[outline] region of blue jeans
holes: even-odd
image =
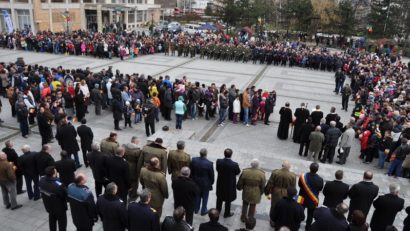
[[[378,150],[379,157],[378,162],[378,167],[382,169],[384,168],[384,164],[385,162],[386,156],[384,152],[385,151]]]
[[[191,106],[191,117],[192,119],[196,119],[197,115],[197,112],[196,105],[197,107],[196,103],[193,103]]]
[[[394,175],[398,177],[402,176],[401,175],[401,171],[403,160],[399,160],[395,159],[397,160],[393,160],[388,171],[388,175]]]
[[[219,123],[220,125],[223,121],[224,123],[226,111],[226,108],[220,108],[219,111]]]
[[[195,213],[198,213],[201,207],[201,198],[202,200],[202,204],[201,215],[206,214],[208,210],[207,208],[207,204],[209,195],[209,191],[201,191],[197,198],[196,197],[195,208]]]
[[[249,122],[249,108],[245,108],[243,109],[243,113],[244,119],[243,117],[244,123],[244,124],[248,124]]]
[[[177,114],[176,115],[176,129],[182,129],[182,125],[183,115]]]

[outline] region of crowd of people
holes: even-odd
[[[105,230],[138,230],[142,227],[152,227],[146,230],[190,230],[195,213],[208,214],[211,222],[201,225],[199,230],[227,230],[217,222],[224,202],[224,218],[231,217],[230,205],[236,198],[237,190],[242,190],[243,203],[241,217],[249,231],[255,226],[255,212],[263,194],[271,198],[270,225],[278,230],[285,226],[290,230],[298,230],[307,210],[306,230],[351,230],[367,230],[366,218],[372,203],[376,209],[370,223],[371,230],[395,230],[392,226],[396,214],[403,209],[404,200],[397,197],[400,187],[394,184],[390,185],[390,193],[376,199],[379,188],[372,183],[372,172],[364,172],[363,182],[350,186],[341,183],[343,172],[336,171],[336,182],[327,182],[324,187],[323,179],[317,174],[319,161],[332,163],[337,153],[338,164],[345,165],[355,138],[359,139],[361,151],[359,156],[366,165],[378,158],[377,167],[382,168],[390,161],[387,175],[410,178],[410,108],[409,67],[398,58],[390,54],[345,51],[339,54],[286,43],[263,44],[252,49],[249,58],[256,62],[280,65],[299,66],[335,72],[335,94],[341,95],[342,110],[348,111],[349,101],[355,102],[350,121],[344,125],[334,106],[325,117],[318,104],[311,113],[304,102],[293,112],[288,102],[279,110],[280,120],[277,135],[279,139],[288,139],[290,126],[293,141],[300,144],[299,155],[313,160],[309,173],[301,174],[298,181],[299,194],[296,189],[297,176],[290,172],[290,164],[284,161],[282,169],[273,171],[268,183],[257,159],[253,160],[250,167],[241,171],[238,164],[231,160],[233,150],[225,149],[225,158],[217,161],[216,209],[207,209],[208,196],[214,182],[213,164],[206,159],[207,149],[200,150],[200,157],[192,158],[184,151],[184,142],[178,142],[176,150],[168,152],[159,139],[140,148],[136,137],[121,147],[116,140],[118,134],[113,132],[99,144],[93,143],[93,131],[87,124],[86,116],[91,103],[97,116],[104,110],[112,110],[115,130],[121,131],[120,121],[124,121],[124,128],[143,122],[147,137],[155,133],[155,125],[161,117],[169,122],[175,115],[175,129],[183,129],[183,120],[203,117],[208,120],[217,117],[218,126],[224,126],[227,120],[247,126],[262,122],[267,125],[276,103],[276,90],[257,89],[253,86],[241,91],[234,85],[229,86],[192,82],[186,77],[172,81],[170,76],[156,78],[139,74],[125,75],[109,67],[93,74],[90,68],[67,70],[62,67],[50,68],[38,65],[26,65],[22,57],[14,63],[0,63],[0,93],[9,100],[12,116],[17,118],[23,138],[27,138],[30,133],[29,124],[38,124],[43,146],[40,152],[32,152],[28,146],[21,148],[24,154],[18,157],[10,140],[0,156],[0,183],[6,208],[17,209],[21,207],[16,200],[16,194],[24,193],[22,188],[24,175],[29,199],[37,200],[41,198],[49,215],[50,230],[65,230],[67,202],[71,205],[73,223],[79,229],[90,230],[99,217]],[[31,35],[16,34],[0,36],[0,44],[9,48],[20,48],[42,52],[93,55],[100,57],[127,57],[125,47],[139,46],[138,52],[149,53],[165,50],[166,54],[188,55],[191,45],[204,58],[235,60],[236,54],[250,45],[219,37],[205,39],[200,37],[191,38],[181,35],[172,38],[113,33],[95,34],[79,31],[69,35],[47,32]],[[175,212],[160,224],[163,203],[168,196],[167,172],[172,175]],[[73,174],[81,165],[78,153],[81,149],[84,165],[92,167],[97,203],[86,185],[87,179],[83,174]],[[61,160],[55,162],[51,155],[51,143],[55,138],[61,148]],[[319,195],[323,188],[326,208],[319,207]],[[82,123],[77,129],[73,125],[74,120]],[[342,202],[349,196],[350,207]],[[182,48],[171,44],[181,42]],[[76,141],[77,134],[81,140],[80,145]],[[139,184],[144,190],[137,193]],[[351,84],[344,84],[348,77]],[[140,202],[134,202],[139,194]],[[56,125],[56,135],[52,133]]]
[[[215,166],[217,177],[215,177],[214,163],[207,158],[208,152],[206,148],[201,149],[198,156],[194,157],[185,152],[185,141],[178,141],[175,149],[169,150],[162,146],[163,140],[159,138],[140,147],[138,137],[132,137],[130,143],[119,145],[117,132],[112,132],[98,144],[92,140],[88,140],[91,149],[82,160],[90,165],[95,184],[95,194],[87,186],[87,178],[82,172],[76,172],[75,161],[65,149],[60,152],[61,160],[55,161],[51,154],[53,151],[50,144],[44,144],[39,152],[31,150],[29,145],[22,145],[22,153],[19,157],[11,141],[7,141],[0,155],[0,185],[2,189],[4,206],[13,210],[23,207],[16,201],[16,194],[23,194],[22,181],[24,176],[28,198],[35,201],[42,199],[46,211],[49,215],[49,230],[66,230],[68,204],[71,209],[71,218],[77,230],[92,230],[95,223],[100,219],[104,230],[141,230],[158,231],[193,230],[194,215],[209,216],[209,221],[199,225],[199,231],[229,230],[218,222],[222,210],[225,220],[235,215],[231,210],[231,203],[237,199],[237,191],[242,191],[242,207],[240,220],[245,223],[245,228],[238,230],[254,230],[256,223],[255,217],[257,204],[267,203],[261,199],[265,195],[271,204],[269,215],[271,227],[281,231],[298,231],[302,222],[306,219],[305,230],[312,231],[333,230],[337,231],[356,230],[397,230],[393,225],[396,216],[404,207],[404,200],[399,196],[400,186],[395,183],[390,184],[389,193],[379,196],[379,187],[372,182],[373,175],[372,171],[365,171],[361,182],[350,186],[343,182],[343,170],[335,171],[335,180],[324,183],[323,178],[318,174],[319,164],[312,162],[308,171],[297,176],[291,169],[290,161],[283,161],[281,169],[274,169],[267,181],[258,159],[253,159],[250,164],[241,170],[239,164],[233,160],[233,150],[228,148],[224,150],[224,158],[217,159]],[[169,196],[170,184],[174,200],[174,212],[160,221],[164,203]],[[216,196],[215,207],[208,209],[208,200],[216,180]],[[372,205],[375,209],[369,224],[365,222]],[[404,221],[404,230],[409,230],[409,216]],[[324,195],[323,206],[319,206],[319,195]],[[343,202],[347,197],[351,198],[349,206]],[[170,174],[172,183],[168,184],[166,174]],[[405,209],[410,214],[410,206]]]
[[[243,39],[243,36],[232,37],[214,33],[202,34],[197,33],[193,35],[184,32],[176,33],[161,33],[150,36],[144,33],[128,33],[124,31],[118,31],[102,33],[85,31],[74,31],[70,33],[54,33],[47,31],[36,33],[18,32],[0,34],[0,47],[47,53],[92,56],[100,58],[107,58],[118,57],[122,59],[133,59],[139,55],[162,53],[175,56],[194,57],[198,55],[202,58],[214,59],[226,61],[245,62],[251,61],[255,63],[281,65],[297,66],[323,70],[334,71],[342,66],[343,62],[347,61],[347,55],[332,53],[325,49],[308,47],[299,41],[289,42],[290,41],[268,40],[256,41],[252,39]]]

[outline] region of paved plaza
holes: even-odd
[[[271,118],[272,124],[267,126],[262,123],[248,127],[241,124],[233,124],[229,122],[223,127],[218,127],[215,120],[208,121],[204,119],[183,121],[182,130],[175,130],[175,120],[169,122],[161,120],[156,126],[157,133],[146,138],[143,124],[137,124],[133,129],[128,128],[119,132],[119,141],[122,145],[130,141],[131,136],[139,136],[141,147],[146,141],[160,137],[164,139],[164,146],[170,149],[176,149],[176,141],[181,140],[186,141],[186,151],[193,156],[198,156],[201,148],[208,148],[208,158],[213,162],[222,157],[224,148],[233,148],[233,160],[238,161],[241,168],[247,168],[254,157],[259,159],[268,179],[272,170],[280,167],[282,160],[287,159],[292,163],[292,171],[300,174],[308,170],[309,162],[298,155],[299,146],[290,140],[284,141],[277,139],[276,135],[279,119],[278,110],[288,101],[293,110],[303,102],[307,103],[310,111],[318,103],[326,115],[332,106],[336,106],[336,111],[341,117],[344,124],[349,120],[353,105],[349,105],[349,112],[341,111],[341,97],[334,94],[334,73],[313,71],[305,69],[217,61],[165,56],[161,54],[138,57],[133,60],[120,61],[119,59],[105,60],[86,57],[57,55],[8,50],[0,50],[0,62],[14,62],[19,57],[24,57],[26,63],[53,67],[62,66],[69,69],[90,67],[94,72],[110,66],[128,74],[137,73],[155,76],[170,75],[172,79],[185,77],[192,82],[199,81],[207,84],[214,83],[218,86],[224,83],[229,86],[234,83],[240,90],[252,85],[268,90],[276,89],[277,94],[277,103]],[[375,172],[374,181],[380,188],[380,195],[388,192],[388,183],[397,182],[402,188],[400,195],[406,199],[406,208],[410,203],[409,180],[391,178],[385,175],[385,170],[380,170],[375,167],[375,162],[365,165],[358,159],[359,145],[356,140],[347,163],[342,167],[338,165],[320,164],[319,174],[326,180],[333,180],[335,170],[340,169],[345,170],[345,181],[350,185],[360,181],[364,170],[371,170]],[[42,201],[29,201],[26,194],[18,195],[18,202],[23,204],[23,208],[13,211],[0,208],[0,231],[48,230],[48,219]],[[16,119],[11,117],[10,106],[7,99],[2,99],[3,109],[0,117],[6,122],[0,126],[0,139],[2,148],[5,140],[9,138],[14,141],[16,150],[21,154],[20,148],[24,144],[29,144],[34,151],[40,150],[41,139],[36,126],[32,127],[32,133],[27,140],[21,137]],[[94,133],[96,143],[108,136],[114,125],[112,113],[105,110],[101,116],[95,116],[92,105],[86,117]],[[255,230],[273,230],[269,225],[269,215],[270,203],[264,196],[257,208],[257,226]],[[238,197],[231,207],[236,216],[225,219],[221,217],[220,222],[231,230],[244,226],[240,221],[241,201],[241,192],[238,192]],[[171,215],[173,210],[173,200],[170,175],[166,175],[171,196],[165,202],[163,215]],[[77,172],[84,172],[88,177],[88,185],[94,193],[94,183],[90,169],[83,166]],[[198,230],[199,224],[208,220],[207,216],[194,215],[194,228]],[[405,214],[404,209],[395,220],[395,226],[401,231]],[[216,203],[215,187],[210,194],[208,208],[214,207]],[[56,141],[53,145],[53,156],[57,161],[60,149]],[[68,230],[75,230],[69,213],[68,215]],[[94,226],[94,230],[102,230],[100,221]],[[170,131],[165,132],[160,130],[165,125],[169,125]],[[324,195],[320,195],[321,202]],[[304,222],[300,230],[304,229]]]

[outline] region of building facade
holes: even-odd
[[[4,32],[9,30],[10,23],[8,23],[10,17],[14,29],[19,30],[28,29],[34,32],[38,31],[49,30],[54,32],[63,31],[68,31],[81,29],[85,30],[100,31],[111,25],[120,26],[125,29],[130,30],[154,22],[158,22],[160,18],[160,5],[154,4],[154,0],[0,0],[0,32]]]

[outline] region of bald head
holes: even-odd
[[[0,152],[0,160],[7,160],[7,156],[4,152]]]
[[[321,131],[321,127],[320,126],[316,126],[315,131],[319,131],[320,132]]]
[[[282,163],[282,168],[288,169],[289,170],[291,166],[288,160],[284,160]]]
[[[149,163],[150,167],[157,168],[159,168],[159,159],[156,157],[154,157],[150,159]]]
[[[363,177],[363,179],[368,181],[372,180],[373,176],[373,175],[372,171],[365,171]]]

